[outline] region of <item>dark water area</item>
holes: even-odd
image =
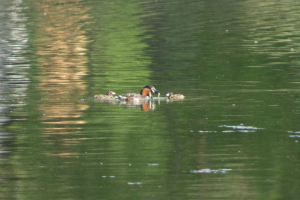
[[[127,1],[63,0],[59,1],[3,0],[0,5],[0,193],[2,199],[299,199],[299,169],[300,107],[300,72],[299,42],[300,36],[300,4],[293,0],[260,2],[256,1]],[[138,93],[146,85],[153,85],[160,93],[160,98],[155,93],[153,99],[142,103],[92,99],[95,94],[104,94],[111,89],[119,95],[129,92]],[[174,100],[165,98],[167,92],[185,95],[184,99]]]

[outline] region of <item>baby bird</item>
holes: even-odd
[[[94,96],[94,99],[109,100],[114,100],[115,98],[113,95],[117,94],[116,93],[112,91],[108,91],[106,94],[106,95],[101,94],[97,95]]]
[[[169,92],[165,95],[169,98],[167,99],[184,99],[184,95],[180,94],[174,94],[171,92]]]

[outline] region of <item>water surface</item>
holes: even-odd
[[[0,114],[1,198],[6,199],[14,198],[31,199],[267,199],[297,199],[299,180],[299,91],[299,5],[297,1],[289,0],[277,2],[241,1],[233,0],[224,2],[200,1],[111,1],[75,0],[51,1],[14,0],[1,2],[0,63]],[[130,92],[138,93],[143,86],[153,84],[162,96],[142,104],[133,104],[116,101],[95,101],[92,96],[112,90],[119,94]],[[168,92],[186,95],[184,100],[168,100],[163,96]]]

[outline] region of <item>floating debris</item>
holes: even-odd
[[[221,125],[217,127],[221,127],[233,129],[231,130],[226,130],[221,132],[236,132],[234,131],[245,133],[251,132],[255,132],[256,130],[260,130],[265,128],[260,128],[252,126],[245,126],[242,124],[236,126],[230,125]]]
[[[287,131],[287,133],[289,133],[300,134],[300,131],[292,132],[294,131]]]
[[[236,131],[233,130],[225,130],[221,132],[225,133],[231,133]]]
[[[128,182],[128,185],[141,185],[143,183],[141,182]]]
[[[206,131],[200,130],[197,132],[202,133],[216,133],[218,131]]]
[[[154,163],[149,163],[148,166],[158,166],[160,164]]]
[[[300,138],[300,135],[289,135],[289,137],[294,138]]]
[[[232,171],[232,169],[219,169],[215,170],[211,169],[203,169],[199,170],[190,170],[190,173],[227,173],[228,171]]]
[[[291,131],[287,131],[287,133],[292,134],[288,136],[291,138],[300,138],[300,135],[297,134],[300,134],[300,131],[295,131],[297,132]],[[295,134],[297,135],[294,135]]]
[[[252,130],[265,129],[263,128],[259,128],[252,126],[245,126],[242,124],[240,125],[235,126],[223,125],[217,127],[222,127],[235,129],[244,130]]]
[[[107,178],[107,177],[111,178],[115,178],[115,176],[107,176],[103,175],[102,178]]]
[[[224,128],[230,128],[231,130],[214,131],[204,130],[199,130],[197,131],[191,130],[188,132],[194,133],[192,132],[205,133],[216,133],[220,132],[224,133],[241,132],[243,133],[254,132],[257,130],[260,130],[265,128],[260,128],[252,126],[245,126],[242,124],[236,126],[232,125],[221,125],[217,127]],[[299,133],[300,135],[300,132],[298,132]]]

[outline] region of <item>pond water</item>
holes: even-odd
[[[295,199],[299,198],[300,171],[300,153],[299,149],[300,131],[300,3],[294,0],[274,1],[240,0],[219,1],[197,0],[186,1],[150,0],[111,1],[81,0],[1,0],[0,5],[0,167],[1,199],[238,199]],[[138,93],[146,85],[153,85],[162,95],[141,105],[117,101],[94,100],[92,96],[112,90],[118,95],[130,92]],[[184,100],[169,100],[164,96],[168,92],[186,95]]]

